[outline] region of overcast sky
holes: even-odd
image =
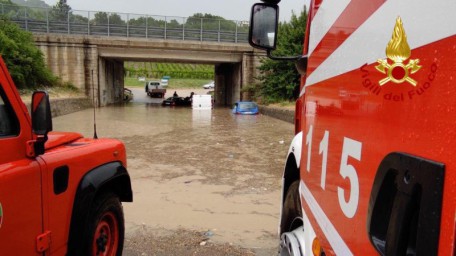
[[[229,20],[249,20],[250,12],[250,8],[253,3],[260,2],[259,0],[199,0],[195,1],[187,0],[66,0],[73,10],[86,10],[95,11],[116,12],[155,15],[187,17],[197,13],[208,13],[219,16]],[[302,9],[304,5],[309,0],[282,0],[280,4],[280,21],[289,21],[293,9],[297,15]],[[55,5],[58,0],[43,0],[49,5]]]

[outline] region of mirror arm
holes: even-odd
[[[277,57],[272,55],[271,52],[273,50],[267,50],[267,57],[273,60],[288,61],[296,61],[300,60],[304,58],[307,59],[307,55],[288,56],[284,57]]]
[[[284,61],[295,61],[295,64],[296,68],[301,75],[305,75],[307,70],[308,59],[308,55],[291,56],[281,57],[276,57],[271,55],[271,50],[267,50],[267,57],[273,60]]]
[[[45,152],[45,144],[48,139],[48,136],[46,135],[38,135],[34,145],[34,149],[35,153],[36,156],[41,155],[43,155]]]

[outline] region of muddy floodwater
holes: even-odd
[[[218,108],[211,110],[193,110],[189,108],[171,108],[149,103],[147,98],[126,105],[104,107],[96,110],[97,129],[98,137],[110,137],[119,139],[125,143],[128,157],[128,170],[132,179],[134,203],[124,203],[126,233],[124,251],[124,255],[274,255],[277,251],[277,228],[279,219],[281,176],[285,158],[293,133],[293,125],[264,115],[250,116],[232,115],[229,108]],[[54,131],[77,131],[88,137],[93,137],[93,108],[75,113],[54,118]]]

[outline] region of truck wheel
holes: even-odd
[[[299,188],[300,180],[297,180],[290,185],[287,192],[284,203],[281,221],[281,232],[287,232],[293,230],[297,227],[302,225],[302,221],[294,221],[302,217],[302,210],[300,200],[299,192]]]
[[[303,255],[305,254],[306,246],[304,239],[305,234],[304,233],[302,218],[302,212],[299,193],[299,188],[300,180],[297,180],[290,185],[287,192],[284,203],[283,208],[281,223],[281,231],[279,253],[280,256],[288,256]]]
[[[122,255],[124,236],[124,219],[122,206],[117,196],[112,193],[105,193],[96,199],[94,204],[89,214],[89,222],[86,231],[88,242],[85,255],[93,255],[118,256]]]

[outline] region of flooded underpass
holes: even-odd
[[[250,116],[233,115],[228,108],[195,111],[190,108],[169,108],[144,102],[117,106],[104,107],[96,110],[97,128],[98,137],[110,137],[119,139],[126,144],[128,159],[128,168],[132,181],[134,196],[134,203],[124,203],[126,233],[124,251],[124,255],[274,255],[277,251],[277,229],[279,214],[280,191],[282,170],[288,147],[293,136],[293,125],[264,115]],[[88,137],[93,137],[93,108],[53,119],[55,131],[77,131]]]

